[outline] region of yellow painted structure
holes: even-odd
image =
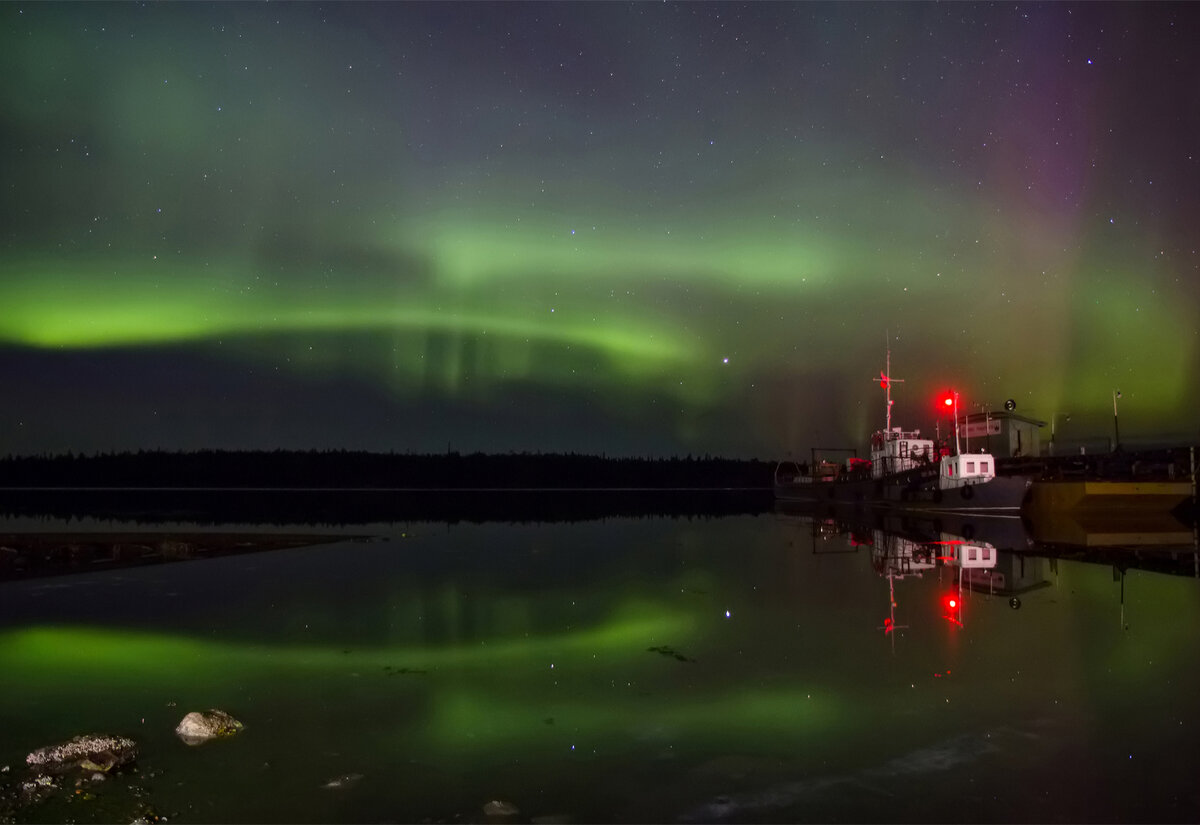
[[[1191,482],[1172,481],[1038,481],[1032,486],[1027,507],[1032,512],[1069,512],[1081,510],[1149,510],[1170,511],[1191,496]]]

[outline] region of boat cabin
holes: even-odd
[[[935,460],[936,455],[934,441],[927,439],[921,439],[919,430],[903,431],[900,427],[887,430],[876,431],[872,437],[871,449],[872,477],[879,478],[930,464]]]
[[[953,489],[990,481],[995,475],[995,459],[990,453],[965,453],[956,455],[942,457],[939,466],[939,489]]]
[[[840,475],[840,466],[836,463],[825,460],[821,460],[813,465],[812,472],[813,479],[819,481],[834,481]]]

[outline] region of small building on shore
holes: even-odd
[[[963,417],[959,430],[963,450],[987,452],[998,458],[1039,456],[1042,452],[1040,429],[1046,426],[1046,422],[1025,417],[1010,411],[1003,411],[972,413]]]

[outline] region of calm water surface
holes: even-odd
[[[512,821],[1194,821],[1200,818],[1200,702],[1200,583],[1194,578],[1130,570],[1122,577],[1110,566],[1002,554],[974,589],[962,587],[961,624],[947,619],[943,596],[958,593],[959,568],[946,564],[888,580],[877,547],[836,534],[818,538],[804,519],[774,514],[703,519],[625,519],[553,524],[387,524],[353,529],[377,540],[0,584],[0,762],[19,774],[27,751],[85,732],[124,733],[140,742],[139,777],[157,811],[179,822],[485,821],[484,803],[503,799],[520,809]],[[187,748],[172,732],[184,712],[214,707],[234,713],[247,727],[235,738]],[[87,821],[97,807],[56,802],[15,811],[17,821]],[[119,776],[95,791],[115,795]]]

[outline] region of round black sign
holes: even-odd
[[[1004,406],[1006,410],[1011,411],[1015,410],[1016,406],[1015,400],[1011,399],[1007,399]]]

